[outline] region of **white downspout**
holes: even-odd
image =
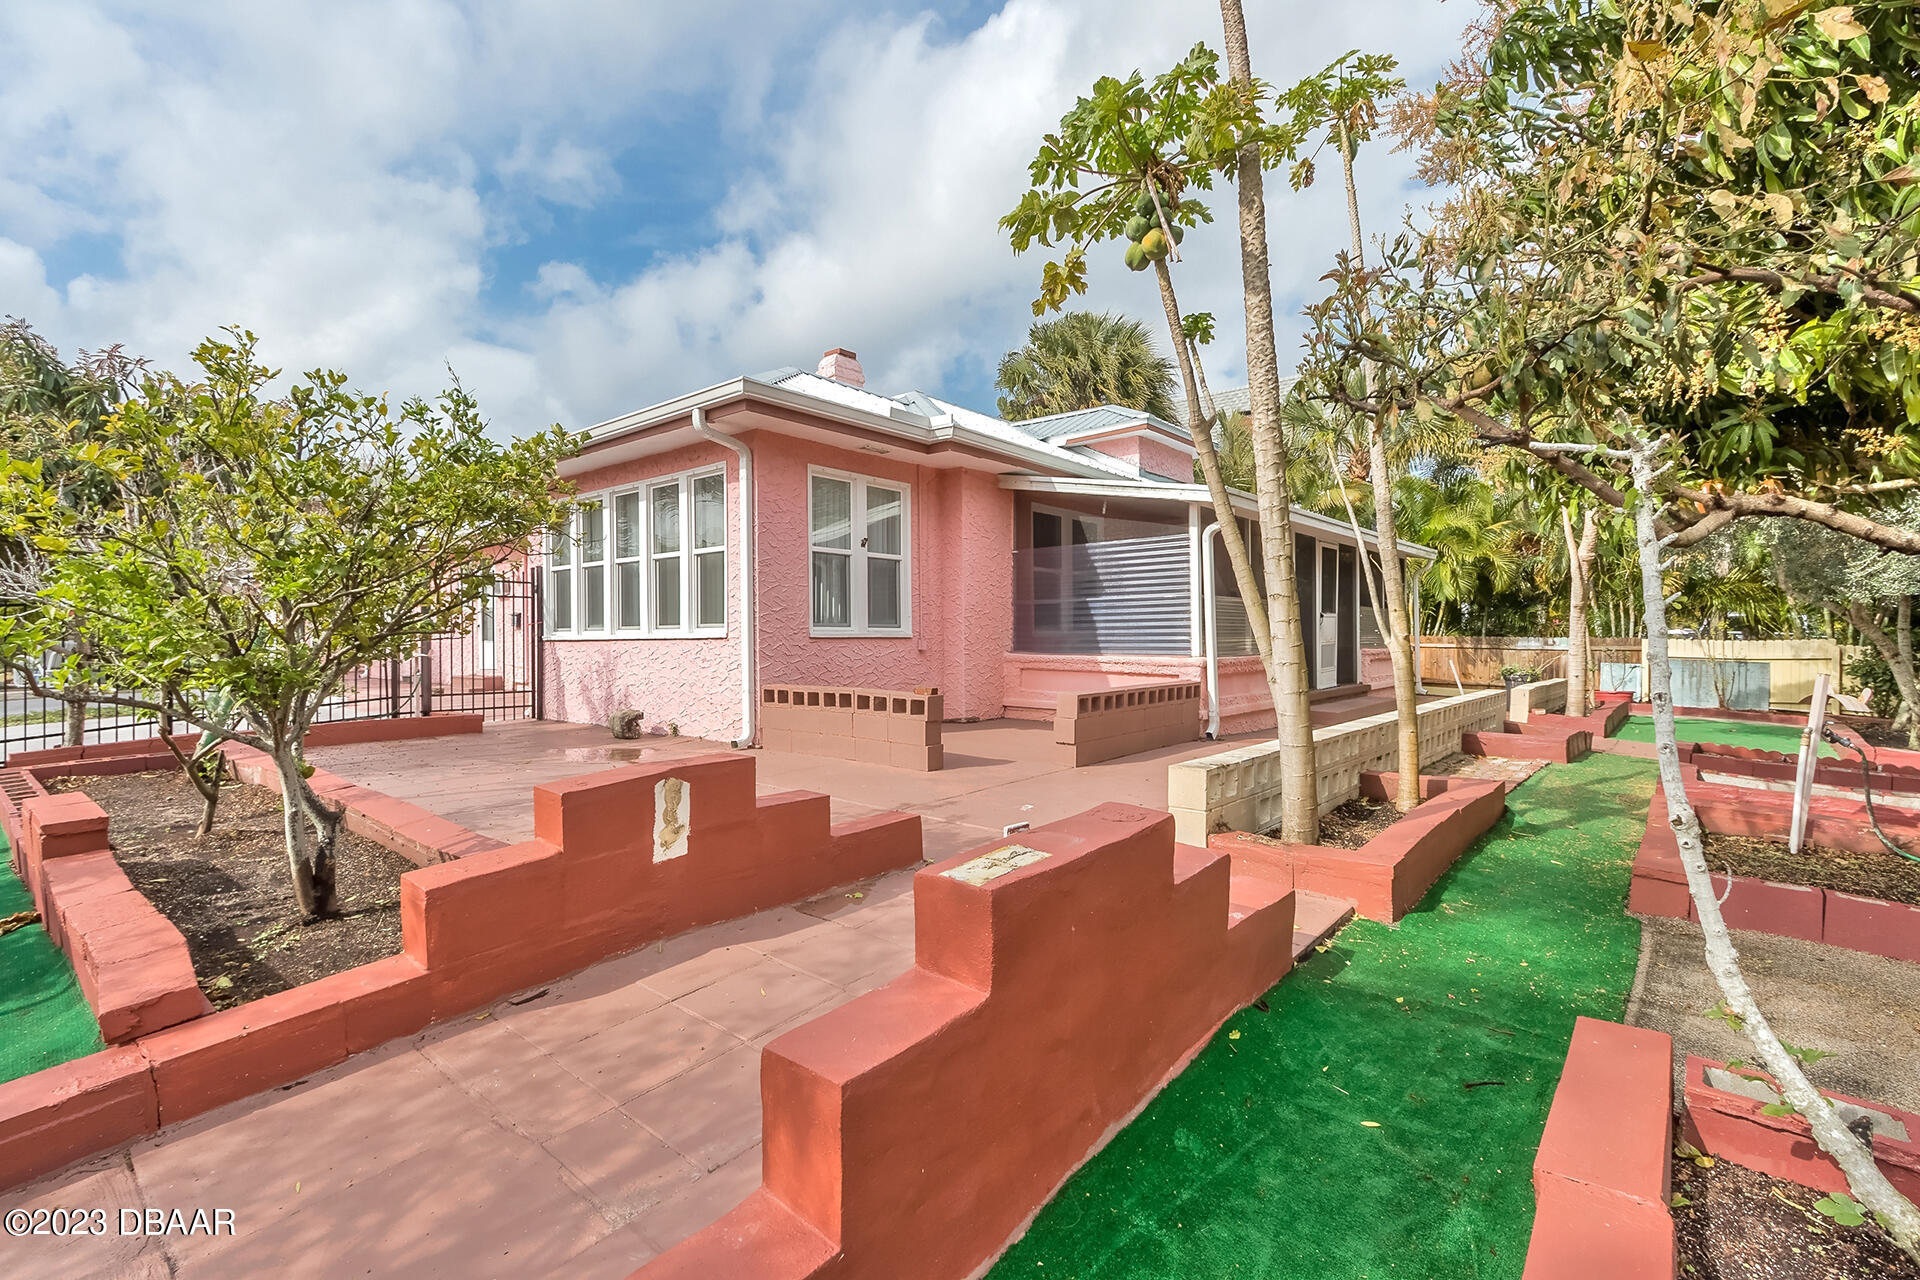
[[[1214,576],[1214,540],[1221,527],[1217,520],[1208,524],[1200,535],[1202,547],[1202,589],[1204,596],[1205,675],[1208,709],[1207,737],[1212,741],[1219,738],[1220,722],[1217,615],[1217,595]]]
[[[741,669],[741,736],[730,745],[736,748],[752,747],[757,735],[756,612],[754,584],[754,480],[752,451],[747,445],[708,426],[704,408],[696,406],[691,411],[692,429],[698,436],[728,448],[738,456],[738,543],[740,550],[741,617],[740,621]]]

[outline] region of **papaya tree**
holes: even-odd
[[[509,555],[566,518],[555,466],[571,439],[558,428],[502,446],[487,436],[475,399],[456,383],[433,403],[411,399],[395,412],[385,398],[352,392],[341,373],[316,371],[275,396],[276,371],[260,365],[252,334],[237,331],[196,349],[197,379],[150,375],[94,424],[51,427],[34,456],[0,455],[0,532],[17,550],[0,571],[0,658],[26,686],[53,697],[76,697],[182,720],[218,740],[251,746],[271,756],[280,781],[291,883],[300,912],[309,919],[334,912],[335,845],[344,811],[312,790],[303,748],[309,730],[355,668],[412,654],[426,638],[462,627]],[[78,476],[117,495],[109,505],[65,502],[62,488]],[[49,672],[38,671],[37,660],[72,636],[80,642]]]
[[[1279,432],[1277,376],[1253,378],[1255,467],[1265,591],[1256,576],[1222,471],[1196,368],[1200,330],[1188,331],[1171,272],[1187,230],[1213,218],[1201,197],[1243,137],[1271,148],[1284,148],[1284,135],[1263,122],[1259,87],[1234,85],[1222,78],[1217,54],[1197,44],[1178,65],[1150,81],[1137,71],[1126,78],[1103,77],[1062,118],[1058,132],[1046,136],[1029,170],[1031,187],[1001,223],[1017,253],[1038,245],[1062,251],[1044,266],[1035,315],[1058,308],[1086,288],[1089,249],[1097,245],[1124,245],[1117,257],[1134,271],[1153,271],[1182,381],[1188,427],[1275,707],[1283,783],[1282,837],[1310,844],[1318,833],[1317,790],[1305,649],[1295,577],[1284,442]],[[1270,286],[1266,286],[1266,355],[1272,355]]]
[[[1366,470],[1372,489],[1380,591],[1384,599],[1383,634],[1393,673],[1398,751],[1395,807],[1409,812],[1421,802],[1418,697],[1419,676],[1415,667],[1404,565],[1399,549],[1388,432],[1400,415],[1390,403],[1383,412],[1365,415]],[[1363,265],[1365,254],[1355,174],[1357,148],[1372,138],[1380,119],[1382,104],[1405,86],[1393,73],[1396,61],[1383,55],[1364,55],[1355,51],[1281,95],[1280,102],[1292,112],[1294,130],[1304,141],[1319,137],[1322,146],[1333,145],[1340,160],[1348,216],[1350,264]],[[1314,154],[1308,151],[1293,162],[1292,177],[1296,190],[1310,186],[1315,173]],[[1361,388],[1370,390],[1373,380],[1372,362],[1361,362]],[[1335,369],[1332,376],[1345,377],[1345,370]]]

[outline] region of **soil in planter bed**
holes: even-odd
[[[1323,847],[1356,850],[1384,831],[1403,816],[1391,802],[1374,800],[1361,796],[1342,804],[1321,817],[1318,844]]]
[[[1920,1267],[1895,1248],[1885,1234],[1872,1225],[1840,1226],[1811,1208],[1824,1193],[1724,1161],[1715,1161],[1711,1168],[1701,1168],[1686,1159],[1675,1159],[1674,1190],[1678,1201],[1673,1210],[1681,1275],[1691,1280],[1853,1280],[1865,1276],[1890,1280],[1920,1280]]]
[[[1883,900],[1920,905],[1920,863],[1912,862],[1885,850],[1861,853],[1806,845],[1798,858],[1791,854],[1785,841],[1708,833],[1704,842],[1706,858],[1715,874],[1731,869],[1734,875],[1824,888]]]
[[[200,986],[216,1009],[236,1005],[399,953],[402,944],[398,878],[415,864],[369,839],[342,829],[335,847],[340,915],[303,925],[293,891],[287,859],[280,796],[265,788],[229,782],[222,792],[213,832],[202,841],[194,838],[202,803],[189,781],[175,771],[55,780],[50,789],[84,791],[109,814],[111,846],[130,880],[185,936]]]

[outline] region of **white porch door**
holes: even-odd
[[[1339,635],[1338,599],[1338,556],[1336,547],[1322,545],[1319,549],[1319,567],[1318,578],[1319,612],[1316,630],[1317,673],[1315,682],[1316,688],[1329,688],[1337,682]]]
[[[480,671],[490,673],[497,671],[497,638],[496,593],[490,590],[478,600],[478,628]]]

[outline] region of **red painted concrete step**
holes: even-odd
[[[1310,892],[1295,891],[1295,915],[1293,941],[1293,956],[1298,962],[1314,947],[1321,944],[1354,916],[1354,904],[1348,901]]]

